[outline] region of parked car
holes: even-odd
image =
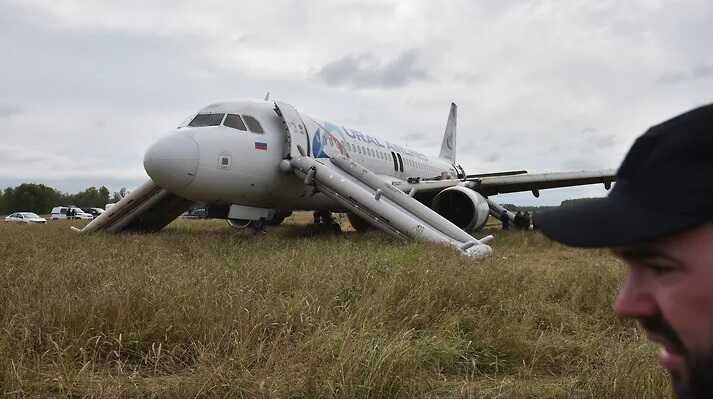
[[[5,217],[6,222],[22,223],[29,224],[43,224],[47,222],[46,219],[43,218],[34,213],[30,212],[16,212]]]
[[[194,208],[190,209],[182,214],[181,216],[184,218],[206,218],[208,217],[208,213],[206,208],[204,207],[200,207],[198,208]]]
[[[93,208],[81,208],[85,213],[89,213],[90,214],[95,218],[105,212],[105,210],[101,208],[91,207]]]
[[[92,220],[93,216],[90,214],[85,212],[81,209],[77,207],[71,206],[60,206],[52,209],[51,214],[51,220],[68,219],[79,219]],[[69,217],[67,216],[69,213]]]

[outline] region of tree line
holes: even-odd
[[[46,214],[50,213],[52,208],[61,205],[74,205],[78,207],[95,207],[104,208],[107,203],[117,202],[125,193],[126,189],[122,188],[121,192],[110,193],[109,189],[104,186],[98,187],[90,187],[83,191],[73,194],[64,193],[51,187],[41,184],[25,183],[13,188],[9,187],[4,190],[0,190],[0,215],[6,215],[11,213],[20,211],[33,212],[39,214]]]

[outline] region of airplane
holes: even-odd
[[[359,231],[376,227],[396,237],[445,243],[474,258],[483,258],[492,254],[492,236],[477,239],[470,234],[482,229],[490,216],[522,225],[520,216],[508,211],[491,198],[497,194],[530,190],[537,197],[541,189],[599,183],[609,189],[614,179],[615,170],[531,174],[523,170],[476,174],[467,174],[456,160],[457,105],[452,102],[438,157],[431,157],[364,132],[304,114],[288,103],[269,100],[267,95],[264,100],[236,100],[216,102],[205,106],[148,148],[144,157],[144,168],[150,179],[80,230],[85,233],[97,231],[117,232],[124,231],[157,232],[196,203],[206,204],[208,217],[225,219],[234,227],[277,225],[294,210],[308,210],[318,212],[329,220],[332,212],[346,212],[353,227]]]

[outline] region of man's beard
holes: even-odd
[[[709,350],[705,352],[691,352],[685,357],[688,376],[686,382],[681,378],[672,377],[674,391],[680,399],[707,398],[713,398],[713,350]]]
[[[687,375],[683,376],[672,373],[672,382],[676,395],[681,399],[713,398],[713,348],[703,351],[689,351],[685,346],[679,336],[673,328],[661,315],[652,317],[639,319],[644,329],[658,336],[665,338],[675,351],[683,355],[685,360]]]

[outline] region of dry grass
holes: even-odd
[[[317,397],[648,398],[669,397],[668,377],[655,365],[654,350],[631,323],[617,320],[610,307],[623,270],[606,251],[581,251],[561,247],[532,232],[503,232],[496,237],[496,257],[477,264],[444,247],[419,243],[402,244],[377,233],[320,234],[301,225],[285,225],[257,235],[229,230],[221,221],[179,221],[154,235],[75,235],[64,221],[42,226],[0,225],[0,392],[6,397]]]

